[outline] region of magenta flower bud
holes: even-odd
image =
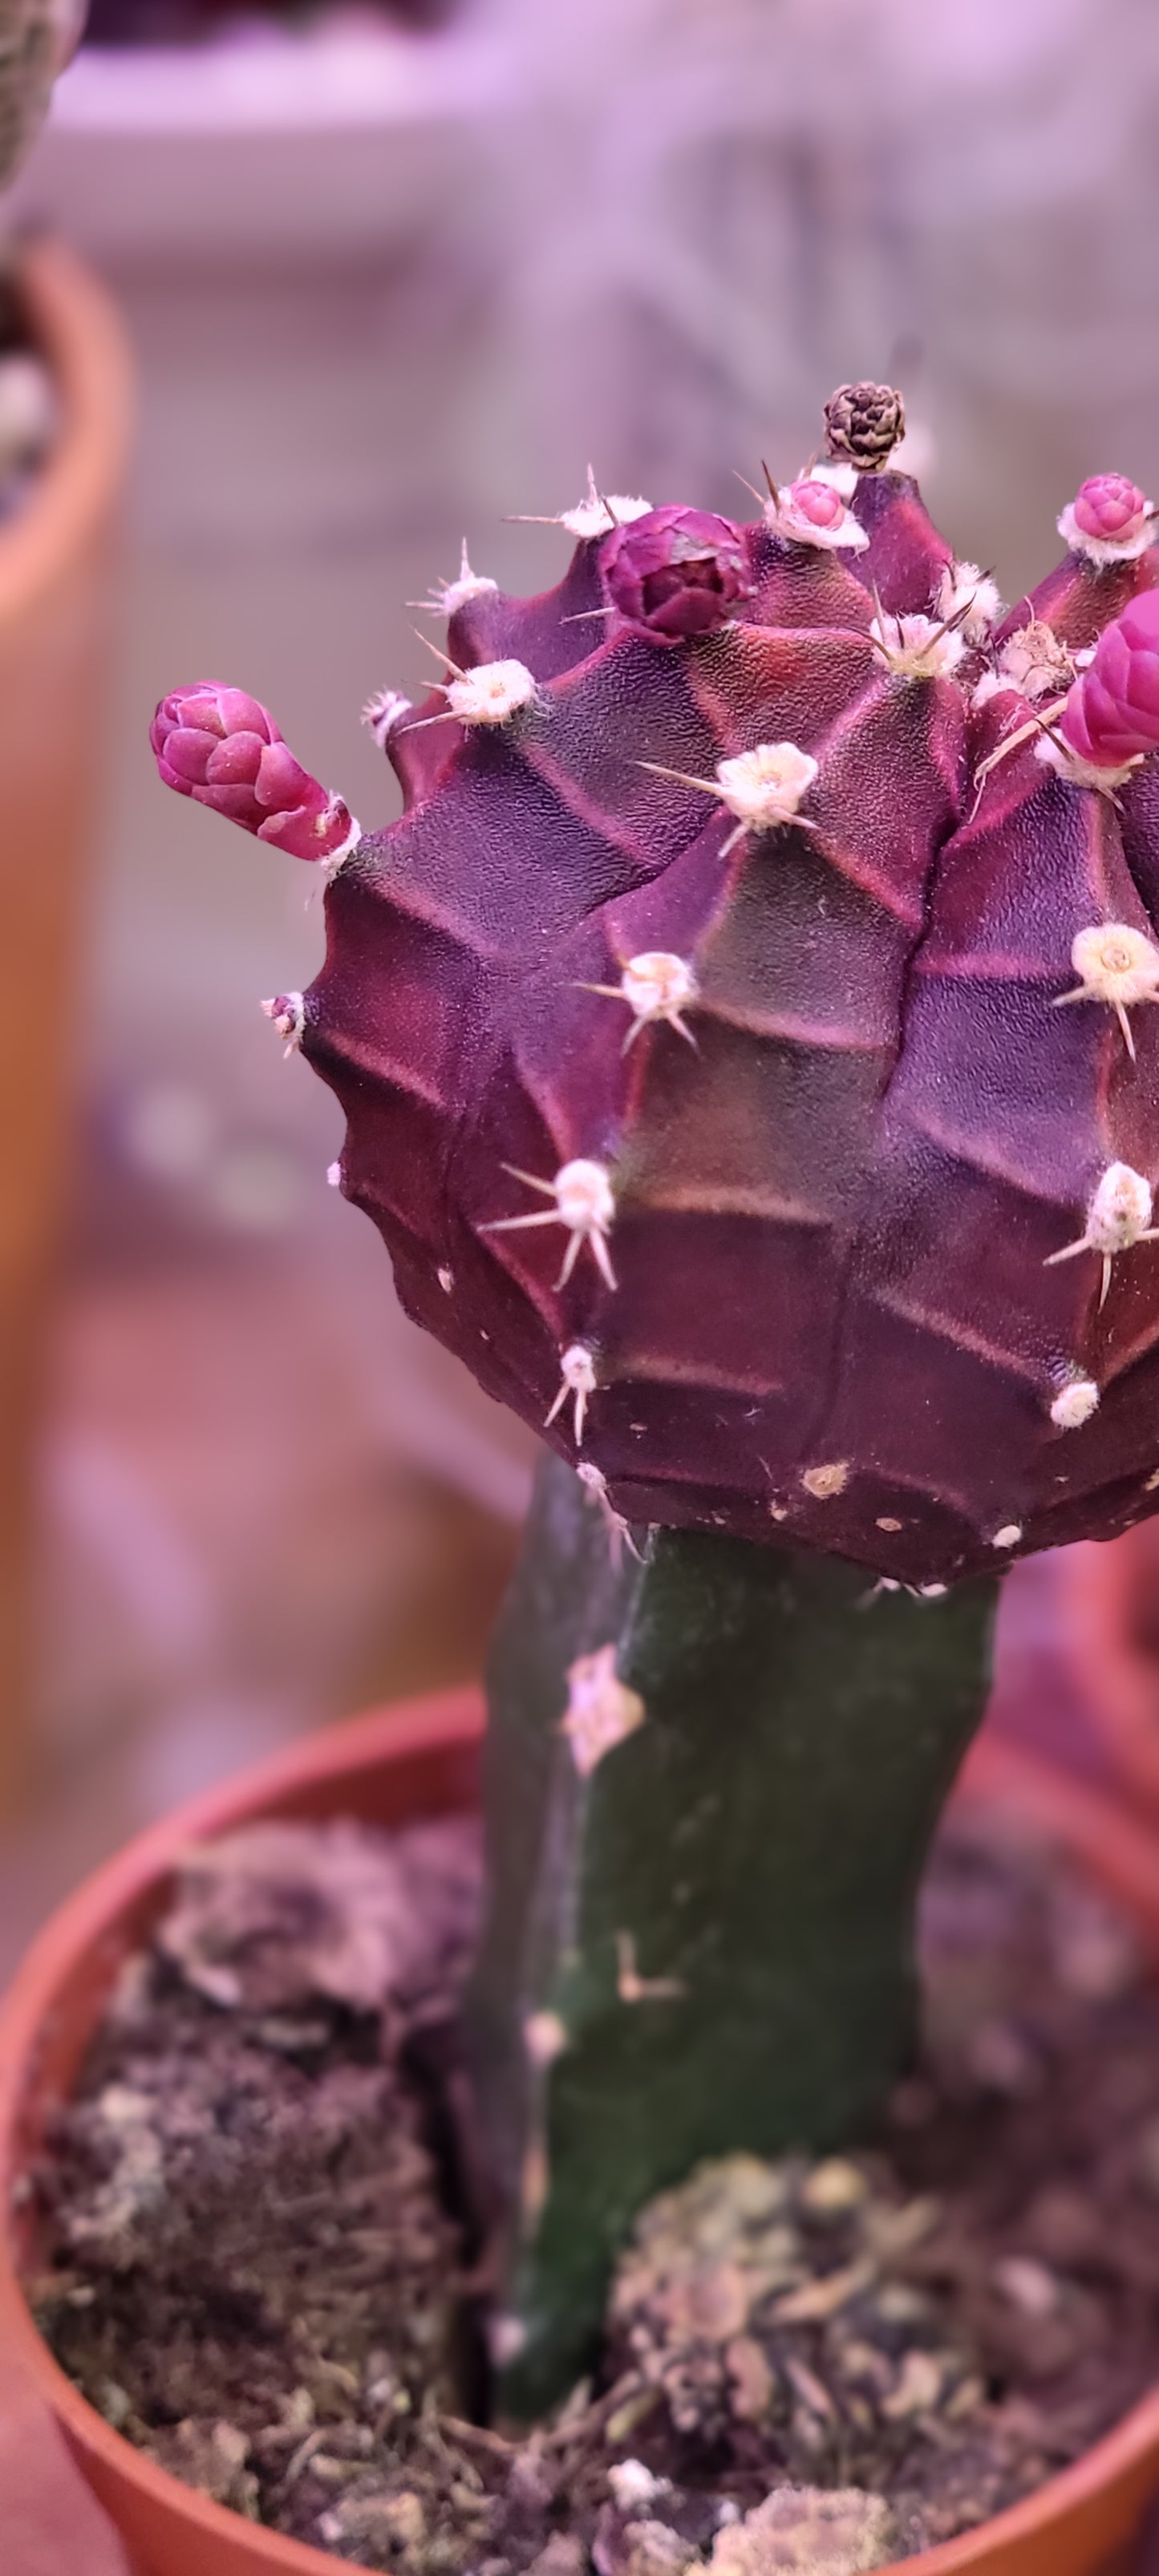
[[[1104,629],[1091,662],[1071,688],[1058,727],[1072,752],[1096,767],[1115,768],[1139,755],[1159,749],[1159,589],[1139,593],[1114,622]]]
[[[656,642],[671,643],[710,633],[724,624],[750,589],[741,531],[722,516],[672,505],[654,510],[614,530],[602,550],[602,569],[610,597],[625,619]]]
[[[161,779],[173,789],[219,811],[265,841],[306,861],[331,861],[352,846],[358,835],[345,802],[332,795],[297,762],[268,711],[245,692],[209,681],[172,693],[160,703],[149,732]]]
[[[819,530],[826,531],[840,526],[847,515],[846,505],[840,493],[832,483],[817,477],[806,477],[792,483],[783,497],[796,517],[806,521]]]
[[[1114,472],[1088,478],[1081,486],[1073,504],[1075,523],[1086,535],[1106,539],[1119,538],[1148,511],[1145,494],[1129,479]]]

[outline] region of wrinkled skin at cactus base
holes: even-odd
[[[849,468],[847,544],[782,495],[740,536],[747,576],[710,633],[651,633],[610,600],[604,560],[622,534],[582,537],[557,590],[523,602],[467,581],[450,603],[448,685],[417,709],[394,705],[381,730],[406,794],[402,819],[364,837],[327,885],[327,961],[301,1004],[301,1047],[347,1112],[340,1186],[382,1229],[405,1309],[590,1479],[627,1523],[695,1527],[840,1555],[913,1585],[941,1585],[1068,1539],[1108,1536],[1159,1506],[1159,1243],[1150,1240],[1150,1186],[1159,1179],[1159,1010],[1073,995],[1072,944],[1083,931],[1125,924],[1149,957],[1159,929],[1159,758],[1093,778],[1040,728],[1104,629],[1159,578],[1151,527],[1115,552],[1130,505],[1085,509],[1110,538],[1073,546],[1033,599],[992,620],[993,586],[962,578],[909,477]],[[718,767],[763,744],[803,753],[785,819],[750,829],[719,793]],[[459,721],[473,671],[510,663],[535,685],[500,721]],[[1121,1163],[1140,1189],[1123,1242],[1086,1241],[1099,1184]],[[679,1008],[646,982],[626,999],[625,968],[656,957],[686,970]],[[1055,698],[1029,670],[1028,632],[1050,665]],[[579,1164],[580,1215],[553,1183]]]

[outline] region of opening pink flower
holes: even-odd
[[[1159,748],[1159,591],[1149,590],[1136,597],[1101,636],[1091,663],[1070,689],[1058,728],[1076,756],[1100,768],[1113,768]]]

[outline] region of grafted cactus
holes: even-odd
[[[285,846],[312,847],[328,868],[326,962],[311,989],[266,1007],[335,1091],[348,1116],[340,1182],[384,1233],[404,1306],[574,1466],[546,1481],[494,1684],[492,1911],[472,2014],[509,2253],[502,2350],[537,2395],[581,2356],[607,2258],[646,2191],[723,2148],[823,2144],[856,2122],[904,2053],[911,2009],[907,1919],[925,1842],[981,1693],[992,1574],[1021,1551],[1112,1531],[1159,1505],[1159,1267],[1151,1200],[1159,1169],[1159,765],[1159,606],[1151,504],[1122,476],[1095,476],[1061,515],[1066,561],[1004,618],[991,576],[955,558],[890,455],[903,415],[890,388],[855,386],[827,405],[828,458],[770,493],[752,525],[591,490],[560,522],[579,542],[557,590],[518,602],[464,565],[432,602],[449,617],[446,676],[419,708],[387,691],[365,710],[404,787],[402,820],[362,839],[239,692],[178,693],[211,709],[214,742],[166,752],[173,782]],[[850,1561],[914,1592],[864,1615]]]

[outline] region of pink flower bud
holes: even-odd
[[[846,515],[846,505],[840,493],[831,482],[815,477],[806,477],[792,483],[782,497],[795,516],[822,530],[832,529],[840,524]]]
[[[1114,472],[1088,478],[1081,486],[1073,504],[1075,524],[1087,535],[1104,539],[1121,538],[1148,510],[1146,495],[1129,479]]]
[[[654,641],[673,644],[714,631],[726,622],[750,588],[741,531],[723,516],[672,506],[656,509],[614,530],[602,549],[602,569],[610,598],[626,619]]]
[[[1072,752],[1097,767],[1114,767],[1159,748],[1159,589],[1140,592],[1113,623],[1104,629],[1090,664],[1071,687],[1058,727]]]
[[[252,833],[292,855],[311,861],[330,861],[349,848],[358,836],[345,801],[332,795],[297,762],[268,711],[244,692],[208,681],[170,694],[158,707],[149,735],[161,778],[171,788],[221,812]]]

